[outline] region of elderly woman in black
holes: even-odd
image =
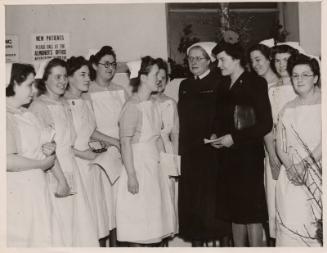
[[[227,77],[221,87],[219,95],[217,99],[217,113],[215,123],[215,133],[210,137],[213,139],[218,138],[212,144],[215,148],[220,149],[223,153],[223,158],[222,165],[224,177],[218,184],[220,190],[217,192],[225,192],[217,198],[219,207],[217,210],[218,217],[232,221],[232,228],[234,243],[235,246],[246,246],[247,238],[250,246],[262,246],[263,242],[262,227],[262,223],[267,221],[267,209],[265,197],[264,180],[264,156],[263,137],[272,129],[272,120],[270,104],[267,89],[267,83],[265,79],[245,71],[244,52],[239,43],[231,44],[225,42],[221,42],[214,48],[212,52],[216,57],[218,61],[218,66],[221,70],[222,75]]]
[[[179,90],[179,96],[178,109],[180,122],[179,149],[179,153],[181,156],[181,175],[179,189],[179,218],[180,236],[186,240],[192,241],[192,246],[195,247],[203,246],[205,241],[214,241],[220,239],[220,246],[226,246],[228,241],[226,237],[231,233],[231,224],[220,220],[215,217],[216,182],[217,172],[217,152],[209,145],[204,144],[203,139],[210,137],[214,117],[216,110],[216,99],[219,82],[217,72],[211,71],[209,65],[214,58],[211,55],[211,51],[215,44],[202,42],[191,46],[187,51],[189,66],[191,72],[194,76],[182,81]]]

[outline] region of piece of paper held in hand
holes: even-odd
[[[94,164],[100,166],[106,173],[111,183],[114,184],[115,182],[120,176],[123,169],[123,165],[121,156],[117,148],[113,147],[109,147],[107,151],[99,154],[90,164]]]
[[[181,157],[178,155],[162,152],[160,154],[160,164],[161,168],[165,170],[169,177],[170,176],[177,176],[181,175]]]
[[[207,144],[215,142],[219,140],[219,138],[211,139],[206,139],[205,137],[204,142],[204,144]]]

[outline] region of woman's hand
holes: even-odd
[[[40,169],[42,169],[44,171],[48,170],[50,168],[54,165],[56,158],[56,156],[55,155],[51,155],[49,156],[44,159],[40,160]]]
[[[55,196],[55,197],[60,198],[66,197],[71,195],[71,190],[66,180],[65,180],[58,182],[56,191]]]
[[[213,147],[218,149],[222,147],[221,144],[216,142],[212,142],[210,145]],[[211,134],[210,139],[211,140],[217,139],[218,138],[216,134]]]
[[[42,145],[42,152],[43,152],[45,156],[49,156],[55,153],[56,147],[56,143],[54,142],[48,142]]]
[[[94,160],[99,154],[100,153],[96,153],[90,150],[90,149],[86,149],[88,150],[82,151],[83,152],[83,156],[82,159],[89,160]]]
[[[275,180],[277,180],[279,176],[280,171],[281,163],[279,159],[276,154],[269,154],[269,162],[272,175],[272,178]]]
[[[230,147],[234,144],[234,142],[231,135],[229,134],[222,136],[221,137],[216,140],[218,141],[213,142],[211,145],[216,148],[219,149],[223,147],[229,148]],[[210,138],[210,139],[214,139],[212,138],[216,135],[213,135]]]
[[[128,191],[133,194],[137,194],[139,191],[139,186],[137,178],[135,174],[134,175],[130,175],[129,174],[127,183],[128,185]]]

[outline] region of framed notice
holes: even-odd
[[[38,34],[32,34],[32,51],[33,61],[42,61],[48,59],[55,58],[59,58],[65,60],[69,57],[69,33],[42,33]]]
[[[5,46],[6,62],[18,62],[19,60],[19,51],[18,36],[14,35],[6,35],[5,38]]]

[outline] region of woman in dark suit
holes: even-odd
[[[179,94],[178,111],[180,120],[179,151],[181,158],[181,175],[179,187],[179,220],[180,236],[184,239],[192,242],[193,247],[203,246],[204,241],[211,241],[220,240],[220,245],[226,246],[227,240],[224,242],[223,237],[231,233],[231,226],[230,222],[225,222],[216,218],[215,211],[216,190],[217,164],[216,150],[209,145],[205,145],[203,140],[210,137],[212,126],[216,111],[216,100],[219,83],[219,79],[216,71],[211,71],[209,66],[212,59],[211,51],[215,43],[201,43],[196,45],[192,45],[187,52],[190,71],[194,75],[180,83]]]
[[[232,44],[221,42],[214,48],[212,52],[216,57],[218,61],[218,66],[221,70],[222,75],[227,77],[224,81],[217,99],[217,114],[215,122],[215,133],[211,137],[212,139],[220,137],[211,145],[223,151],[223,170],[221,178],[224,178],[218,182],[219,191],[218,202],[219,208],[217,208],[218,217],[232,221],[233,238],[235,246],[246,246],[247,238],[250,246],[262,246],[263,243],[262,238],[262,223],[267,221],[267,211],[264,186],[264,156],[263,137],[272,129],[272,118],[270,104],[267,89],[267,82],[262,78],[250,73],[245,70],[244,52],[242,48],[238,43]]]

